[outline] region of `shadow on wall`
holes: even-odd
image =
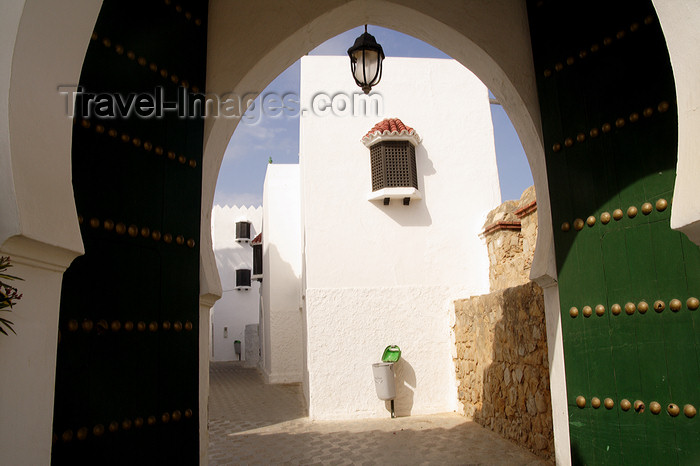
[[[503,317],[495,326],[493,350],[493,363],[484,370],[483,408],[475,413],[474,420],[509,439],[529,448],[539,455],[547,457],[547,452],[553,452],[553,435],[546,335],[542,290],[537,284],[530,284],[503,290]]]
[[[396,389],[395,412],[397,416],[411,416],[414,399],[414,393],[416,389],[416,374],[411,364],[403,357],[394,364]],[[390,401],[386,401],[385,405],[388,412],[391,412]]]
[[[529,449],[541,458],[550,461],[554,460],[553,434],[544,307],[542,290],[536,283],[531,283],[456,302],[457,324],[455,329],[458,357],[456,361],[457,375],[460,382],[459,399],[464,405],[466,415],[482,425],[521,446]]]
[[[236,284],[236,269],[243,268],[252,269],[252,252],[239,248],[225,248],[215,250],[214,252],[223,290],[229,290],[235,288]],[[251,256],[249,260],[243,259],[244,254]]]
[[[430,226],[433,222],[426,205],[425,193],[423,193],[424,198],[419,200],[412,200],[409,206],[403,206],[401,199],[392,199],[390,205],[383,205],[381,200],[371,202],[379,209],[398,224],[403,227]]]
[[[292,254],[301,254],[300,251],[291,251],[289,245],[281,251],[277,244],[270,243],[264,253],[262,291],[262,313],[259,330],[260,338],[262,369],[269,378],[269,383],[277,383],[298,382],[302,380],[303,371],[306,364],[304,357],[306,347],[305,336],[302,327],[302,316],[300,312],[301,298],[301,276],[287,259]]]
[[[429,226],[433,223],[426,204],[428,193],[426,193],[424,178],[436,173],[433,163],[429,158],[427,152],[423,146],[419,145],[416,149],[416,169],[418,176],[418,188],[422,195],[423,199],[419,200],[412,200],[409,206],[403,206],[401,199],[393,199],[388,206],[383,205],[381,201],[373,201],[374,205],[398,224],[405,227],[412,226]]]

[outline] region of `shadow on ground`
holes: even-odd
[[[233,433],[255,429],[287,421],[308,417],[300,384],[283,384],[275,385],[265,384],[261,374],[255,369],[244,367],[241,361],[231,362],[210,362],[210,383],[209,416],[210,429],[213,422],[224,423],[228,432]]]
[[[540,465],[545,464],[529,452],[519,449],[492,432],[455,414],[384,420],[329,422],[292,421],[269,428],[230,435],[210,452],[210,465],[247,464],[379,464],[402,465],[425,464],[496,465]]]
[[[210,378],[209,465],[258,464],[430,464],[537,465],[545,464],[529,452],[521,449],[494,433],[454,413],[425,416],[338,421],[310,421],[306,415],[301,388],[298,384],[284,385],[265,385],[259,372],[235,363],[213,363],[210,367]]]

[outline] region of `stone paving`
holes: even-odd
[[[300,384],[266,385],[257,370],[243,367],[240,362],[217,362],[210,365],[209,448],[209,465],[298,464],[340,465],[347,464],[373,465],[377,464],[400,465],[427,464],[492,465],[539,465],[546,464],[529,452],[521,449],[508,441],[455,413],[397,418],[338,421],[312,421],[307,417]]]

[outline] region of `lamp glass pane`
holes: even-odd
[[[356,65],[354,73],[356,79],[360,82],[372,85],[376,79],[378,74],[379,58],[378,52],[369,50],[364,50],[364,63],[363,60],[363,50],[358,50],[352,53],[357,63]]]

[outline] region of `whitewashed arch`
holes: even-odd
[[[65,100],[56,90],[60,84],[77,84],[85,54],[101,4],[99,0],[68,0],[64,2],[33,0],[8,0],[3,2],[0,18],[0,254],[12,256],[14,266],[12,273],[25,279],[19,286],[24,296],[12,316],[18,335],[0,338],[0,389],[0,408],[4,421],[0,423],[0,464],[50,464],[60,291],[63,273],[74,258],[83,252],[71,182],[71,149],[72,121],[65,113]]]
[[[0,387],[4,400],[21,400],[14,404],[0,400],[0,408],[7,419],[28,420],[25,426],[0,422],[0,463],[48,464],[52,411],[57,327],[61,275],[72,259],[83,252],[71,183],[71,120],[65,116],[65,98],[57,92],[58,85],[77,84],[83,60],[101,4],[101,0],[5,0],[0,18],[0,252],[16,257],[18,270],[26,278],[24,306],[42,310],[17,317],[24,333],[21,339],[0,339],[0,372],[14,374],[13,378],[3,378]],[[474,72],[500,100],[518,132],[529,161],[537,191],[540,227],[532,278],[545,287],[550,351],[554,412],[561,422],[555,421],[555,441],[559,462],[568,463],[568,423],[555,394],[565,394],[560,328],[549,200],[525,2],[508,0],[449,0],[427,4],[418,0],[331,0],[323,2],[235,2],[210,0],[207,91],[245,93],[261,89],[302,55],[331,37],[367,22],[401,31],[438,47]],[[665,33],[675,77],[679,112],[678,174],[672,209],[672,227],[685,232],[694,241],[700,244],[700,188],[695,181],[700,174],[700,113],[697,109],[700,103],[700,53],[694,45],[700,42],[700,6],[693,0],[653,0]],[[201,266],[202,316],[221,293],[211,246],[210,213],[219,167],[237,121],[220,119],[206,121],[202,215]],[[200,406],[206,406],[207,386],[203,379]],[[203,363],[206,359],[207,324],[203,328]],[[202,455],[206,456],[206,432],[202,433]]]
[[[529,160],[538,194],[538,208],[542,214],[540,234],[532,276],[553,283],[556,276],[552,242],[545,165],[535,81],[525,3],[501,2],[475,2],[469,7],[458,1],[446,1],[442,4],[425,6],[420,2],[402,2],[355,0],[348,2],[327,2],[303,15],[295,5],[260,5],[248,15],[241,15],[235,4],[217,0],[210,3],[209,45],[207,72],[207,92],[218,95],[230,93],[241,96],[260,91],[284,70],[309,51],[326,40],[351,28],[368,23],[390,28],[413,36],[438,48],[454,58],[477,75],[491,90],[501,103],[515,126]],[[203,215],[207,215],[212,205],[216,181],[224,150],[239,120],[219,118],[207,121],[205,133]],[[241,71],[239,61],[231,59],[239,49],[258,59]],[[205,271],[205,277],[215,277],[215,268]],[[217,290],[216,281],[212,280],[205,289]],[[469,11],[468,15],[454,15],[455,10]],[[259,24],[265,24],[265,31],[275,31],[271,35],[261,30]],[[240,31],[240,35],[229,34],[231,30]]]
[[[673,70],[677,97],[678,115],[678,149],[677,174],[672,207],[671,227],[685,233],[690,240],[700,245],[700,184],[698,180],[700,173],[700,91],[700,50],[697,46],[700,38],[700,2],[689,0],[653,0],[665,37]]]
[[[550,377],[555,435],[555,448],[561,461],[569,462],[569,443],[564,364],[554,250],[547,180],[533,62],[525,2],[472,2],[469,6],[460,1],[445,1],[438,5],[419,2],[395,2],[383,0],[357,0],[322,4],[301,12],[296,4],[263,4],[242,15],[236,4],[222,0],[210,1],[207,76],[207,92],[216,95],[233,94],[239,96],[260,92],[276,77],[303,55],[325,41],[351,28],[368,23],[393,29],[416,37],[447,53],[475,74],[495,95],[512,121],[527,155],[537,192],[539,230],[531,277],[544,287],[550,357]],[[206,122],[203,168],[202,233],[202,293],[220,294],[220,286],[211,248],[210,219],[216,181],[225,150],[239,120],[214,117]],[[239,60],[231,58],[244,50],[250,65],[241,69]]]

